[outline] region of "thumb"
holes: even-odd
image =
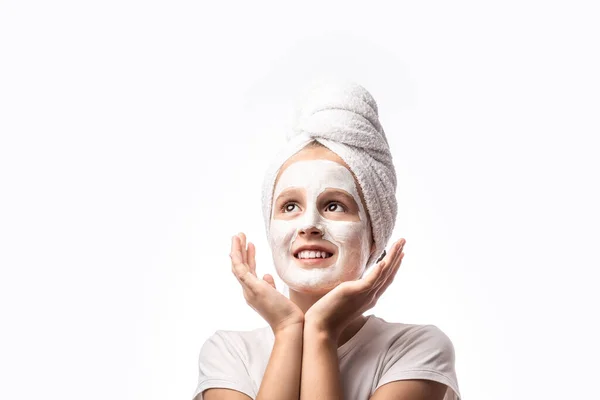
[[[263,280],[273,287],[274,288],[276,288],[275,283],[273,277],[269,274],[265,274],[263,278]]]

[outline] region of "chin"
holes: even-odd
[[[337,262],[332,266],[324,268],[312,268],[308,269],[298,266],[295,260],[287,260],[277,265],[276,263],[276,269],[277,273],[284,283],[292,290],[296,292],[317,295],[324,295],[345,281],[353,281],[361,278],[364,268],[347,262]],[[346,265],[346,268],[342,268],[341,265]]]
[[[289,285],[290,289],[300,293],[316,295],[324,295],[331,291],[331,290],[337,286],[337,284],[333,285],[300,285],[302,286],[293,285]]]
[[[297,280],[290,280],[282,279],[290,289],[300,293],[315,295],[325,295],[346,280],[341,278],[341,277],[334,280],[322,281],[305,282],[301,282]]]

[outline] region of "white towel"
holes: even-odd
[[[351,81],[328,81],[313,85],[307,92],[305,100],[298,109],[295,127],[287,136],[288,142],[278,154],[268,169],[263,184],[262,199],[264,220],[268,236],[270,223],[274,182],[279,170],[285,161],[315,139],[341,157],[347,164],[355,175],[362,190],[371,222],[376,249],[367,263],[367,268],[381,256],[389,240],[394,227],[397,213],[396,187],[397,183],[392,157],[384,131],[379,120],[377,104],[371,94],[361,86]]]

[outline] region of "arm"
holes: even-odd
[[[252,243],[246,244],[246,236],[241,233],[232,238],[232,246],[230,255],[232,263],[232,271],[243,288],[244,297],[248,305],[261,315],[271,327],[275,339],[273,348],[257,395],[256,400],[298,400],[300,388],[300,379],[302,356],[304,316],[303,312],[290,300],[277,291],[272,276],[266,274],[261,281],[256,275],[255,248]],[[206,390],[204,400],[247,400],[248,396],[240,392],[223,388]]]
[[[388,383],[378,388],[370,399],[371,400],[443,400],[447,389],[447,386],[439,382],[427,380],[402,380]]]
[[[313,326],[307,326],[305,332],[302,369],[302,399],[343,399],[344,395],[341,386],[337,350],[337,341],[325,331]],[[448,386],[435,381],[416,379],[414,380],[402,380],[390,382],[378,388],[369,400],[443,400]]]
[[[385,259],[374,267],[370,274],[356,281],[349,281],[341,283],[316,302],[305,314],[305,321],[301,387],[301,400],[342,400],[344,396],[340,378],[338,353],[338,340],[344,328],[353,320],[369,309],[373,307],[379,297],[391,283],[399,267],[404,254],[402,252],[404,240],[396,242]]]
[[[303,332],[303,328],[302,324],[295,324],[275,333],[275,342],[256,400],[267,400],[271,399],[290,400],[299,400],[300,378],[302,362]]]
[[[343,399],[344,395],[341,386],[337,350],[337,341],[324,331],[313,327],[308,327],[305,331],[302,370],[302,399],[325,399],[330,400]],[[401,380],[388,383],[378,388],[369,400],[443,400],[447,389],[446,385],[435,381],[425,380]]]
[[[201,400],[199,399],[208,400],[252,400],[249,396],[238,391],[230,389],[218,388],[204,390],[203,397],[201,398],[202,394],[198,394],[193,400]]]
[[[275,333],[275,342],[256,400],[268,400],[272,399],[285,400],[298,400],[299,398],[301,365],[303,328],[301,324],[296,324],[285,327]],[[250,400],[250,397],[240,392],[233,390],[220,388],[206,390],[204,393],[204,400]],[[200,400],[198,396],[195,400]]]
[[[337,350],[337,339],[331,335],[325,330],[320,329],[315,325],[308,323],[305,328],[304,335],[304,345],[302,359],[301,399],[306,400],[310,399],[313,400],[325,399],[330,400],[344,399],[341,386]]]

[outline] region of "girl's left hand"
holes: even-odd
[[[343,282],[337,286],[311,306],[305,314],[305,326],[328,333],[331,337],[337,340],[344,329],[350,322],[374,306],[379,298],[392,282],[400,266],[404,254],[402,250],[405,243],[405,239],[401,239],[392,246],[390,251],[382,261],[376,265],[368,275],[358,280]]]

